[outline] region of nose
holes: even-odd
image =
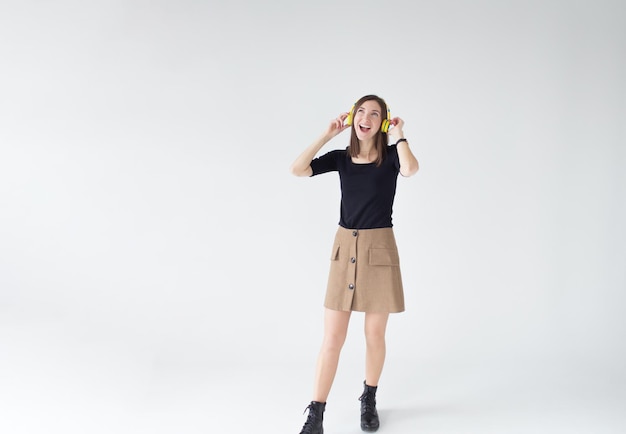
[[[361,123],[365,123],[367,124],[371,123],[372,120],[370,115],[369,115],[362,113],[358,118]]]

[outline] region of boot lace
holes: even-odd
[[[303,415],[308,409],[309,413],[306,422],[305,422],[301,431],[300,434],[312,434],[314,429],[314,425],[316,424],[317,415],[315,409],[312,405],[310,405],[305,408]]]
[[[359,398],[362,404],[362,413],[373,414],[376,412],[376,401],[374,393],[370,392],[366,390]]]

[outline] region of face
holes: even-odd
[[[356,112],[354,115],[354,119],[353,124],[358,140],[366,140],[375,137],[379,130],[380,130],[383,119],[382,110],[380,104],[374,100],[369,100],[364,102],[361,106],[356,108]]]

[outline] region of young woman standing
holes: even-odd
[[[361,397],[361,428],[365,431],[377,431],[379,424],[375,396],[386,353],[385,334],[389,314],[404,311],[404,299],[397,247],[392,228],[392,211],[398,173],[406,177],[414,175],[420,167],[403,132],[404,121],[397,117],[391,118],[385,101],[376,95],[366,95],[358,100],[349,113],[343,113],[331,122],[322,135],[306,149],[291,166],[291,172],[297,176],[313,176],[333,171],[339,172],[341,189],[341,208],[339,224],[332,249],[330,270],[325,300],[324,336],[317,363],[312,401],[308,407],[309,414],[300,434],[323,434],[323,414],[338,365],[340,353],[345,340],[352,311],[365,312],[366,353],[364,391]],[[341,132],[351,127],[350,145],[345,150],[334,150],[315,158],[324,145]],[[388,135],[392,137],[394,144],[388,146]]]

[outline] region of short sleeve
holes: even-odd
[[[312,169],[312,176],[313,176],[333,171],[338,171],[338,160],[342,155],[345,156],[345,151],[338,150],[334,150],[312,160],[310,165]]]
[[[397,145],[393,144],[395,145],[390,145],[388,149],[388,155],[397,171],[399,172],[400,168],[400,164],[399,157],[397,150]]]

